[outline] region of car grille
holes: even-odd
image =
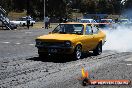
[[[64,43],[62,42],[44,42],[41,41],[37,42],[37,45],[46,46],[44,47],[51,46],[64,46]]]

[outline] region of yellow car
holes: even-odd
[[[37,38],[36,41],[36,46],[38,49],[38,53],[40,57],[42,56],[46,56],[50,54],[57,54],[70,55],[75,57],[73,58],[80,59],[83,51],[84,52],[93,51],[94,54],[98,55],[102,53],[102,45],[105,43],[106,35],[103,31],[98,28],[93,24],[89,23],[80,23],[71,22],[67,23],[62,23],[57,26],[53,31],[46,35],[43,35]]]

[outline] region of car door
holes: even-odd
[[[93,42],[92,40],[93,49],[96,48],[97,44],[98,45],[100,37],[101,37],[99,34],[99,30],[96,26],[92,26],[93,34]]]
[[[94,47],[93,44],[94,38],[93,40],[94,37],[92,31],[92,27],[90,25],[86,25],[86,29],[83,31],[85,31],[84,36],[84,41],[85,47],[85,51],[89,51],[90,50]]]

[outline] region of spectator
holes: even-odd
[[[45,29],[49,29],[48,28],[49,19],[47,15],[44,20],[45,24]]]
[[[62,17],[59,18],[60,23],[64,22],[63,21]]]
[[[29,30],[30,22],[31,18],[29,14],[26,18],[27,23],[27,27]]]
[[[117,22],[119,21],[117,17],[115,20],[115,23],[119,23]]]
[[[65,16],[64,21],[65,24],[68,20]]]
[[[50,18],[48,18],[48,26],[50,29]]]

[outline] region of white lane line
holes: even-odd
[[[28,45],[34,46],[36,44],[30,44]]]
[[[14,44],[20,45],[22,43],[16,43]]]
[[[8,44],[11,42],[2,42],[0,43]],[[19,45],[22,44],[18,42],[14,44]],[[29,44],[27,45],[33,46],[36,44]]]
[[[132,64],[127,64],[127,66],[131,66]]]
[[[3,42],[1,43],[9,44],[11,42]]]

